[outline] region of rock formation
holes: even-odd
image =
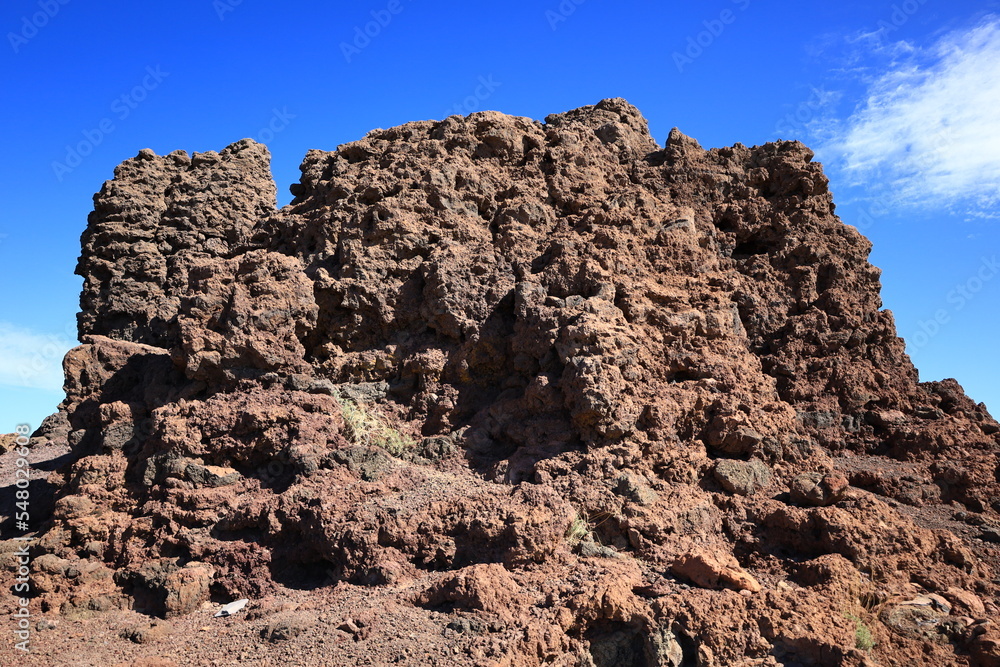
[[[953,381],[921,383],[879,295],[879,270],[867,262],[871,243],[836,216],[826,179],[808,147],[793,141],[705,150],[675,129],[660,148],[636,108],[614,99],[537,121],[488,111],[378,130],[333,152],[309,151],[289,205],[277,211],[266,147],[246,139],[216,153],[155,155],[147,149],[122,164],[96,197],[77,271],[85,278],[79,320],[82,345],[67,354],[64,416],[73,460],[53,475],[55,506],[34,547],[34,605],[70,617],[125,608],[172,620],[242,597],[261,600],[291,590],[326,591],[331,632],[347,633],[378,663],[431,664],[409,628],[432,622],[453,652],[444,665],[557,665],[1000,664],[999,595],[998,549],[983,538],[999,524],[998,424]],[[335,605],[360,591],[381,601],[364,622],[340,619]],[[270,623],[258,641],[298,641],[303,635]],[[356,664],[352,649],[331,646],[319,664]],[[923,595],[941,598],[948,608],[913,602]]]

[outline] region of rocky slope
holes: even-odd
[[[146,149],[120,166],[98,195],[83,240],[80,345],[65,357],[67,400],[36,440],[67,443],[70,461],[47,479],[55,500],[33,546],[33,607],[40,616],[105,628],[122,613],[162,618],[221,663],[240,652],[264,662],[476,665],[1000,665],[1000,598],[998,424],[953,381],[921,383],[879,295],[879,270],[867,263],[870,242],[838,218],[821,167],[798,141],[705,150],[675,129],[660,148],[637,109],[615,98],[538,121],[487,112],[378,130],[333,152],[309,151],[291,204],[277,211],[267,148],[247,139],[216,153],[156,155]],[[235,645],[196,638],[206,610],[244,596],[250,612],[227,620]],[[151,625],[142,646],[181,663],[191,650],[157,645]],[[142,656],[123,638],[114,656]]]

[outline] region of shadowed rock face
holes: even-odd
[[[705,150],[675,129],[660,148],[637,109],[618,98],[537,121],[487,112],[378,130],[333,152],[309,151],[291,204],[277,211],[267,149],[247,139],[210,154],[156,156],[148,149],[122,164],[95,199],[77,271],[85,280],[79,319],[83,345],[66,355],[67,414],[76,461],[63,470],[52,522],[40,541],[49,565],[38,581],[45,602],[69,612],[101,600],[173,616],[190,612],[205,600],[346,582],[401,591],[417,614],[440,608],[469,610],[516,635],[505,664],[540,664],[546,654],[576,656],[571,664],[736,664],[751,659],[863,665],[848,612],[866,600],[889,606],[915,581],[928,590],[954,589],[995,606],[997,554],[948,524],[956,502],[988,524],[996,523],[998,424],[952,380],[921,384],[879,296],[879,271],[868,263],[869,241],[837,218],[821,167],[798,141]],[[866,610],[882,656],[949,661],[958,653],[989,662],[997,639],[968,625],[941,625],[932,638],[897,632]],[[355,403],[401,433],[414,446],[395,451],[357,433]],[[82,559],[95,576],[60,575]],[[699,567],[693,590],[683,573]],[[754,582],[707,587],[699,581]]]

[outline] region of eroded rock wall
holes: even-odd
[[[836,216],[826,177],[807,148],[796,141],[705,150],[675,129],[659,147],[638,110],[621,100],[605,101],[539,121],[487,112],[378,130],[333,152],[310,151],[290,205],[276,211],[266,148],[246,139],[217,153],[156,155],[147,150],[122,164],[98,195],[83,241],[82,345],[66,357],[67,413],[76,460],[53,479],[60,486],[53,518],[40,542],[47,566],[36,583],[44,604],[74,611],[125,604],[165,616],[189,613],[204,601],[343,582],[397,591],[415,610],[455,609],[488,618],[513,638],[505,664],[652,664],[867,664],[852,618],[862,618],[878,635],[877,656],[989,662],[997,644],[976,620],[997,607],[996,551],[949,523],[957,506],[986,526],[997,522],[997,423],[953,381],[921,384],[879,296],[879,271],[867,262],[871,243]],[[953,590],[956,603],[930,630],[900,604],[909,595]],[[359,432],[357,409],[397,433],[392,445]]]

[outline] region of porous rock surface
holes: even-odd
[[[62,437],[71,449],[71,461],[50,476],[56,502],[33,547],[37,613],[87,619],[128,609],[177,622],[240,597],[251,598],[246,643],[302,642],[303,664],[368,664],[531,665],[1000,665],[998,549],[975,535],[998,524],[998,424],[952,380],[921,384],[879,296],[879,271],[866,261],[872,244],[836,216],[827,180],[807,147],[793,141],[707,150],[675,129],[661,147],[650,137],[644,117],[624,100],[613,99],[537,121],[488,111],[378,130],[333,152],[309,151],[289,205],[277,211],[266,147],[246,139],[215,153],[156,155],[146,149],[120,166],[98,195],[83,238],[80,346],[67,355]],[[359,408],[397,434],[404,447],[385,447],[351,425]],[[905,603],[927,593],[955,601],[949,611]],[[268,604],[281,595],[296,596],[298,611]],[[306,613],[312,595],[324,612]]]

